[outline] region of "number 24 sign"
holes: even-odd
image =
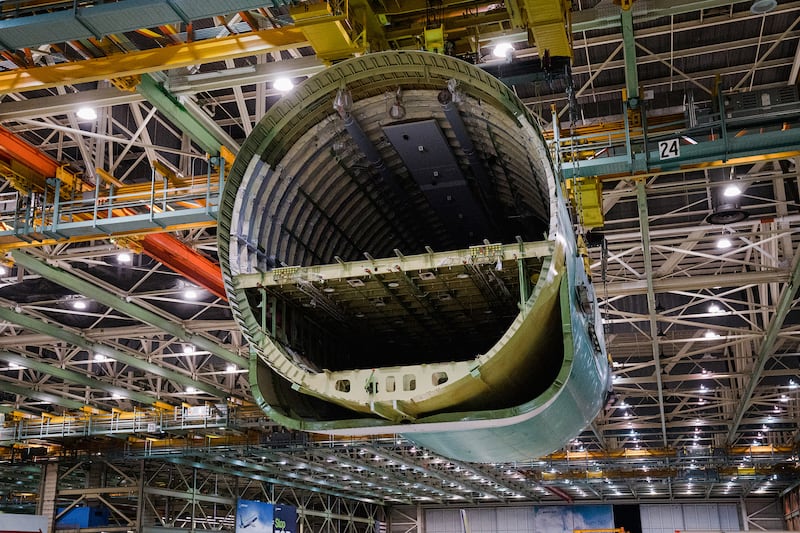
[[[661,160],[675,158],[680,156],[680,148],[679,139],[676,138],[663,141],[659,141],[658,145],[659,153],[659,159]]]

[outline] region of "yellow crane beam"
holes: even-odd
[[[505,3],[514,27],[527,27],[538,49],[539,57],[543,58],[547,55],[551,56],[572,57],[571,12],[571,4],[565,0],[515,0]]]
[[[135,51],[111,56],[24,69],[16,69],[0,73],[0,94],[4,94],[88,82],[118,78],[223,60],[232,59],[288,49],[308,45],[300,26],[276,28],[218,38],[179,44],[148,50]]]

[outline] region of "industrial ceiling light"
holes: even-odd
[[[182,352],[187,355],[192,354],[195,352],[195,346],[191,344],[184,344],[182,347]]]
[[[713,224],[730,224],[744,220],[749,217],[749,213],[734,203],[724,203],[717,206],[706,218],[706,222]]]
[[[117,254],[117,261],[120,263],[131,263],[132,259],[132,254],[126,251],[122,251]]]
[[[97,119],[97,113],[93,108],[89,107],[80,107],[76,112],[77,117],[83,120],[93,120]]]
[[[755,0],[750,8],[751,13],[759,15],[768,13],[777,7],[777,0]]]
[[[273,83],[273,88],[278,91],[285,93],[290,91],[294,88],[294,84],[290,79],[285,77],[281,77],[276,79]]]
[[[725,188],[723,192],[724,196],[729,198],[734,197],[741,195],[742,191],[738,184],[734,182],[730,182]]]
[[[72,307],[77,310],[85,310],[87,307],[87,302],[81,299],[77,299],[72,302]]]
[[[198,299],[199,295],[199,291],[195,288],[190,286],[191,287],[186,287],[183,292],[184,297],[188,300],[194,300]]]
[[[720,238],[716,242],[716,248],[722,250],[730,248],[733,244],[731,239],[732,231],[724,227],[723,226],[722,231]]]
[[[743,189],[742,184],[736,177],[735,171],[735,167],[730,168],[730,174],[727,179],[724,179],[718,184],[722,186],[722,194],[717,201],[714,202],[714,210],[706,217],[706,221],[712,224],[729,224],[745,220],[750,214],[741,209],[738,198],[742,193]]]
[[[501,42],[496,44],[494,48],[492,53],[494,57],[502,59],[507,58],[511,53],[514,49],[513,44],[506,42]]]

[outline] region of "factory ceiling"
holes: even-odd
[[[800,2],[782,0],[768,13],[752,13],[750,0],[635,1],[629,13],[633,32],[626,37],[621,6],[607,0],[572,1],[571,62],[540,54],[525,27],[509,15],[512,4],[475,1],[350,2],[350,11],[318,12],[313,2],[121,2],[27,2],[3,2],[0,24],[0,247],[5,253],[0,285],[0,411],[6,415],[3,443],[24,442],[57,450],[81,437],[125,435],[127,456],[143,457],[151,441],[168,448],[164,436],[184,439],[173,459],[271,477],[276,484],[305,483],[332,494],[378,503],[479,502],[775,497],[798,480],[800,314],[797,309],[800,150],[780,143],[797,128]],[[433,48],[435,44],[505,80],[539,120],[559,162],[577,176],[602,174],[599,206],[605,223],[593,229],[583,218],[591,207],[575,200],[575,224],[585,236],[593,279],[601,304],[615,384],[604,410],[579,437],[551,456],[513,464],[468,464],[447,460],[390,435],[351,443],[265,430],[265,416],[254,407],[248,381],[248,348],[230,312],[215,265],[217,258],[216,214],[226,167],[259,120],[281,97],[273,82],[284,77],[298,83],[336,61],[372,50]],[[673,137],[698,156],[687,164],[620,171],[600,165],[608,154],[628,154],[629,162]],[[633,50],[645,124],[625,108],[623,94],[632,77]],[[230,452],[216,455],[190,445],[224,441]],[[493,57],[493,47],[503,41],[514,46],[504,58]],[[116,438],[98,447],[122,454]],[[755,153],[746,150],[764,139],[773,144]],[[88,105],[97,112],[93,119],[77,113]],[[739,196],[724,196],[731,183],[740,187]],[[440,42],[427,28],[444,28]],[[724,151],[704,142],[723,139]],[[18,477],[0,482],[15,487]]]

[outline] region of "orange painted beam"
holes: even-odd
[[[45,177],[55,177],[59,166],[57,162],[36,148],[26,142],[5,128],[0,127],[0,150],[4,151],[12,158]]]
[[[295,48],[307,43],[300,28],[296,26],[281,27],[211,39],[177,44],[153,49],[132,51],[110,56],[22,69],[0,72],[0,95],[9,93],[131,76],[223,60],[232,59]]]
[[[217,264],[180,241],[170,234],[158,233],[146,236],[141,242],[142,249],[145,254],[156,260],[222,299],[227,301],[226,293],[220,268]]]

